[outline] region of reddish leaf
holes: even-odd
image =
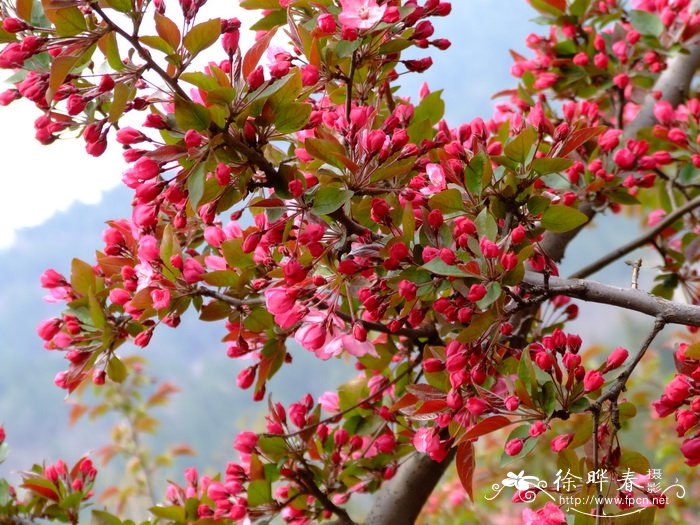
[[[473,490],[473,478],[475,467],[475,456],[473,444],[470,442],[466,442],[458,445],[456,456],[456,466],[458,475],[465,490],[471,501],[474,501]]]
[[[22,487],[32,491],[46,498],[50,499],[54,501],[58,501],[59,496],[55,489],[50,488],[31,481],[28,481],[24,483],[23,482]]]
[[[144,155],[158,162],[169,162],[180,158],[187,155],[187,150],[185,147],[177,145],[165,145],[148,152]]]
[[[276,198],[267,198],[269,199],[264,199],[257,201],[252,202],[249,207],[258,208],[284,208],[285,206],[284,201],[280,199]]]
[[[277,28],[273,28],[257,41],[255,43],[247,52],[243,60],[242,70],[244,78],[247,78],[257,66],[260,59],[269,46],[271,41],[277,30]]]
[[[497,416],[490,417],[479,422],[472,427],[461,437],[460,441],[465,441],[477,438],[500,429],[510,424],[511,422],[507,417],[500,415],[495,415]]]
[[[567,6],[566,4],[566,0],[542,0],[546,3],[562,11],[565,11]]]
[[[407,386],[407,390],[416,396],[420,400],[424,401],[434,399],[445,399],[445,393],[433,386],[426,384],[415,384]]]
[[[557,154],[558,157],[564,157],[588,141],[594,138],[605,131],[606,127],[602,126],[596,126],[598,127],[584,128],[573,132],[569,138],[564,144],[561,150]]]
[[[394,404],[391,408],[391,412],[396,412],[402,409],[410,406],[414,406],[418,401],[418,397],[410,393],[406,393],[398,400]]]
[[[434,399],[423,402],[419,409],[414,412],[413,415],[432,414],[440,411],[447,407],[446,401],[442,399]]]

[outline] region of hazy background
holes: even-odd
[[[0,468],[0,477],[17,478],[12,472],[29,467],[33,461],[53,461],[61,457],[71,461],[109,442],[110,420],[94,423],[83,421],[71,429],[66,427],[67,406],[62,392],[51,383],[55,373],[65,368],[60,353],[46,353],[34,331],[38,321],[59,313],[59,306],[44,303],[37,278],[49,266],[67,274],[72,256],[92,261],[95,248],[101,247],[100,235],[106,219],[129,216],[130,189],[114,189],[125,166],[115,144],[104,158],[93,160],[82,152],[82,140],[44,147],[33,141],[32,121],[37,115],[34,109],[21,103],[0,109],[0,149],[3,159],[0,229],[0,423],[5,425],[13,454]],[[164,421],[160,438],[165,443],[188,442],[200,453],[167,473],[170,479],[181,479],[181,466],[190,464],[218,469],[234,456],[230,443],[236,429],[257,422],[266,405],[250,402],[250,392],[239,392],[234,383],[240,364],[225,357],[225,346],[218,341],[225,334],[222,324],[207,324],[188,317],[178,330],[160,329],[148,349],[139,351],[151,361],[150,370],[160,378],[171,380],[183,389],[171,405],[155,412]],[[434,20],[437,35],[452,39],[453,46],[446,52],[431,51],[435,64],[426,74],[403,76],[404,93],[416,97],[421,83],[426,81],[432,90],[445,89],[448,122],[453,126],[477,116],[489,117],[493,109],[492,93],[516,85],[509,75],[509,48],[525,52],[524,38],[537,27],[528,21],[535,14],[524,0],[454,0],[451,17]],[[286,367],[269,385],[277,401],[291,402],[310,390],[315,396],[334,386],[351,372],[342,361],[320,362],[301,349],[294,350],[295,365]],[[635,234],[636,222],[613,216],[576,240],[573,252],[564,264],[564,274]],[[595,308],[577,323],[578,330],[587,332],[586,343],[604,343],[610,347],[643,339],[632,321],[610,308]],[[629,285],[629,268],[620,263],[596,277],[611,284]],[[240,16],[236,7],[228,7],[216,16]],[[646,271],[641,282],[647,282],[654,274]]]

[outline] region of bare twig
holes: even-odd
[[[653,228],[639,237],[628,243],[619,247],[598,260],[573,273],[570,278],[585,278],[595,273],[616,260],[654,240],[656,236],[669,227],[686,214],[700,207],[700,195],[669,214]]]
[[[616,402],[620,394],[625,388],[626,383],[637,366],[646,353],[649,347],[657,335],[664,327],[666,323],[663,319],[657,318],[651,331],[630,364],[618,376],[613,383],[596,401],[589,410],[594,410],[599,412],[604,402],[609,400],[610,401]]]

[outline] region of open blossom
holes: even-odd
[[[342,10],[339,16],[339,21],[345,28],[365,30],[371,28],[383,18],[386,8],[385,4],[381,6],[377,4],[376,0],[341,0]]]

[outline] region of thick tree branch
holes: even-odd
[[[524,277],[523,284],[540,292],[544,292],[549,296],[562,295],[587,301],[610,305],[646,314],[668,324],[678,324],[692,326],[700,326],[700,306],[684,304],[667,300],[638,289],[616,287],[594,281],[562,278],[550,276],[547,283],[544,275],[535,272],[527,271]]]
[[[675,210],[667,216],[653,228],[639,237],[628,243],[619,247],[598,260],[573,273],[569,278],[581,279],[585,278],[597,272],[612,262],[641,247],[650,242],[663,231],[674,224],[679,219],[686,214],[700,207],[700,195],[687,203],[682,207]]]
[[[454,447],[445,461],[439,463],[434,461],[428,455],[416,453],[403,465],[399,468],[395,477],[384,485],[373,505],[366,520],[364,525],[410,525],[416,520],[425,502],[433,491],[444,472],[450,464],[453,458],[455,450]]]

